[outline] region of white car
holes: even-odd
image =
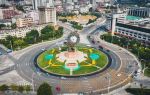
[[[60,78],[63,80],[67,79],[68,78],[62,77]]]
[[[11,53],[12,51],[13,50],[9,49],[8,48],[7,53]]]
[[[45,51],[45,48],[40,49],[43,51]]]

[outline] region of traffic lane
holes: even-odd
[[[7,54],[7,50],[6,52],[3,48],[0,47],[0,52],[3,54]]]
[[[20,71],[21,69],[21,73],[23,74],[21,74],[22,76],[23,77],[27,79],[27,80],[31,82],[31,79],[32,75],[35,71],[32,69],[35,67],[33,61],[34,63],[33,59],[35,56],[36,55],[40,53],[42,51],[38,48],[40,48],[39,46],[36,50],[35,48],[33,52],[32,50],[28,52],[25,54],[19,59],[22,63],[21,62],[18,66],[18,68],[21,68],[17,70]],[[50,45],[52,49],[52,47],[53,45],[57,45],[56,44],[55,42],[54,44]],[[29,76],[28,78],[26,77]],[[32,54],[31,52],[32,51]]]
[[[0,70],[0,75],[6,74],[7,73],[13,70],[15,70],[15,65],[12,66],[2,70]]]

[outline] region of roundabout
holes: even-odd
[[[52,87],[52,89],[54,93],[54,95],[65,93],[78,93],[83,92],[88,94],[92,92],[93,93],[95,93],[91,95],[98,95],[104,93],[110,93],[108,92],[122,87],[126,85],[132,81],[132,75],[135,70],[134,66],[135,67],[137,63],[137,61],[134,56],[133,57],[130,53],[123,49],[115,45],[110,44],[103,41],[98,38],[97,39],[97,35],[91,34],[92,35],[90,41],[95,41],[95,45],[91,43],[91,47],[87,46],[86,44],[82,45],[78,42],[78,36],[69,36],[67,43],[62,46],[63,45],[57,45],[56,43],[60,41],[64,42],[64,40],[60,39],[59,41],[51,43],[47,43],[44,45],[38,46],[33,48],[22,55],[17,61],[17,66],[16,66],[18,74],[26,80],[32,83],[33,88],[37,89],[39,85],[45,82],[49,83]],[[42,47],[46,49],[46,51],[41,51]],[[99,48],[99,46],[103,46],[103,49]],[[58,86],[60,89],[60,91],[57,91]],[[100,40],[100,43],[96,42]]]
[[[39,67],[41,71],[48,73],[52,75],[58,76],[73,77],[81,77],[83,74],[83,76],[88,75],[95,74],[93,73],[99,72],[107,66],[109,62],[107,55],[103,52],[94,48],[88,47],[81,45],[83,46],[76,46],[76,51],[74,52],[68,52],[66,47],[53,48],[49,50],[47,50],[38,55],[35,60],[36,60],[35,65],[36,65],[38,69]]]

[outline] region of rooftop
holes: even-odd
[[[141,17],[133,16],[126,16],[126,20],[138,20],[143,19]]]

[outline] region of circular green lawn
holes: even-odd
[[[90,47],[77,46],[76,49],[83,52],[88,55],[86,60],[80,63],[78,63],[78,69],[77,69],[73,71],[73,75],[71,76],[76,76],[89,74],[102,70],[108,63],[108,58],[106,54],[101,51],[98,50]],[[70,76],[70,70],[66,69],[65,68],[65,62],[61,62],[57,60],[56,55],[63,51],[67,51],[67,47],[61,47],[61,50],[58,49],[60,48],[54,48],[46,51],[39,55],[37,59],[37,63],[38,67],[47,72],[50,73],[58,75]],[[99,58],[95,61],[96,63],[95,65],[87,66],[85,65],[93,63],[92,62],[92,60],[90,56],[91,54],[95,54],[99,56]],[[53,57],[51,61],[51,63],[56,64],[54,65],[59,65],[57,66],[53,66],[49,65],[49,60],[46,60],[45,57],[50,54],[54,56]]]

